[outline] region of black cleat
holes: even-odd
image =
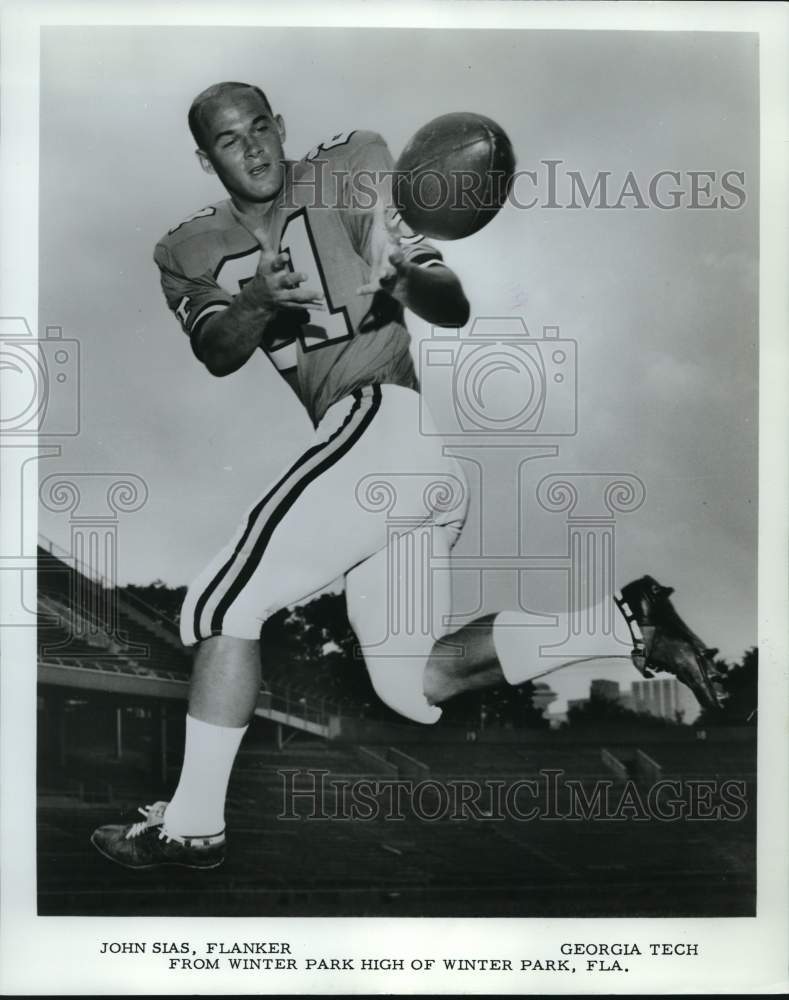
[[[144,870],[166,865],[173,865],[197,869],[212,869],[222,864],[225,858],[225,833],[196,837],[180,837],[167,833],[163,825],[166,802],[158,802],[153,805],[138,808],[145,820],[129,825],[109,825],[98,828],[91,836],[91,842],[103,856],[129,869]]]
[[[651,678],[655,672],[669,672],[691,689],[702,707],[716,709],[721,707],[718,693],[713,683],[717,676],[713,661],[718,650],[706,646],[684,622],[677,613],[669,599],[674,588],[662,586],[649,575],[622,587],[621,594],[615,594],[614,600],[625,618],[634,646],[631,656],[635,666],[644,677]]]

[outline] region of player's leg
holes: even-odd
[[[145,819],[131,826],[105,826],[95,831],[91,842],[109,859],[132,868],[148,868],[164,863],[196,868],[211,868],[223,863],[225,847],[225,823],[224,812],[227,787],[235,758],[256,704],[260,687],[260,654],[258,641],[227,636],[215,636],[202,641],[196,650],[190,688],[182,768],[176,789],[169,803],[158,802],[141,810]]]
[[[484,687],[499,667],[501,678],[511,684],[520,684],[584,660],[600,660],[627,657],[645,677],[651,677],[657,672],[668,672],[691,689],[701,707],[716,710],[719,706],[714,660],[717,650],[707,647],[676,612],[669,598],[673,590],[646,576],[623,587],[621,592],[582,611],[586,628],[581,630],[577,612],[555,614],[554,633],[569,637],[584,635],[571,659],[562,651],[563,646],[547,641],[542,627],[535,627],[521,611],[507,611],[475,620],[443,640],[463,648],[465,656],[455,664],[433,654],[426,669],[425,689],[430,702],[438,704],[461,691]],[[630,644],[621,642],[614,631],[615,610],[618,606],[630,631]]]
[[[720,706],[715,684],[717,674],[713,661],[717,650],[708,648],[679,617],[668,599],[672,588],[663,588],[649,576],[628,585],[611,599],[611,606],[619,606],[630,628],[632,644],[629,650],[611,631],[585,636],[581,654],[568,658],[542,639],[543,628],[533,626],[521,612],[503,612],[479,618],[446,637],[432,653],[425,670],[425,693],[431,704],[439,704],[457,694],[502,682],[517,685],[583,661],[628,658],[645,677],[652,677],[655,672],[669,672],[690,688],[703,708],[716,709]],[[464,650],[463,657],[454,662],[439,654],[443,644],[451,644]],[[560,632],[572,626],[568,615],[555,615]],[[598,622],[610,609],[602,605],[595,609]]]
[[[591,610],[590,617],[599,623],[610,616],[612,607],[619,606],[630,628],[633,646],[623,645],[610,628],[585,636],[583,646],[570,658],[543,638],[544,629],[528,621],[523,613],[515,611],[500,612],[477,619],[444,638],[433,651],[425,669],[425,693],[431,704],[439,704],[459,693],[505,682],[517,685],[583,661],[628,658],[646,678],[659,671],[670,673],[691,689],[702,707],[714,709],[719,707],[713,658],[718,650],[707,648],[678,615],[668,599],[671,589],[662,587],[649,576],[623,587],[622,593]],[[572,635],[572,618],[564,613],[555,616],[559,634]],[[440,654],[443,647],[448,644],[463,650],[463,657],[453,661]]]
[[[410,394],[369,387],[333,409],[320,426],[316,441],[250,512],[235,540],[213,563],[187,595],[181,619],[184,640],[200,639],[191,689],[188,726],[215,750],[218,761],[210,787],[200,790],[200,770],[209,764],[192,765],[192,758],[200,762],[201,750],[189,751],[191,732],[187,730],[187,753],[178,789],[164,816],[166,828],[184,836],[221,817],[232,760],[255,705],[260,683],[260,657],[256,638],[265,619],[287,605],[300,602],[385,545],[386,524],[378,509],[364,509],[357,500],[357,487],[372,467],[390,471],[404,461],[392,443],[401,437],[401,410],[411,404]],[[409,510],[421,507],[424,483],[413,484],[408,476],[401,499]]]
[[[702,706],[718,706],[710,663],[715,650],[707,649],[676,613],[668,600],[670,589],[661,587],[648,577],[624,587],[622,593],[585,610],[584,644],[569,657],[553,637],[581,635],[577,613],[556,613],[550,627],[537,626],[520,611],[505,611],[483,616],[451,633],[443,634],[451,603],[447,573],[425,574],[425,538],[434,555],[445,561],[453,535],[443,528],[425,528],[390,539],[389,545],[346,576],[349,617],[360,642],[372,683],[379,697],[390,707],[414,721],[433,723],[441,716],[436,707],[458,694],[506,683],[517,685],[583,660],[630,659],[648,677],[653,669],[671,672],[692,689]],[[631,649],[613,631],[617,604],[626,617],[633,642]]]
[[[209,724],[233,727],[245,726],[250,720],[260,691],[261,679],[260,645],[258,640],[241,639],[227,634],[209,638],[200,643],[195,652],[191,679],[188,710],[191,716]]]
[[[524,612],[507,610],[482,616],[463,626],[443,639],[442,645],[450,644],[464,651],[462,657],[453,663],[441,654],[440,645],[432,654],[425,670],[425,691],[431,702],[437,704],[463,692],[501,683],[516,685],[531,681],[581,660],[605,659],[629,657],[628,648],[615,636],[612,625],[613,599],[589,610],[590,618],[601,626],[597,632],[585,635],[582,653],[566,654],[553,638],[557,635],[573,636],[573,616],[564,612],[554,613],[551,626],[536,625]]]
[[[184,758],[178,785],[164,813],[165,830],[175,835],[190,837],[212,832],[219,834],[225,829],[224,810],[228,782],[237,751],[253,714],[260,691],[261,673],[259,641],[221,635],[205,639],[196,648],[190,685]]]
[[[360,510],[355,495],[356,485],[375,462],[386,457],[389,432],[397,426],[397,412],[375,423],[383,405],[381,388],[370,386],[332,408],[316,434],[315,442],[250,510],[235,537],[188,590],[181,617],[182,638],[187,645],[199,643],[190,698],[184,762],[178,789],[170,805],[158,803],[147,812],[145,821],[128,828],[106,827],[94,833],[93,843],[112,859],[137,869],[167,862],[207,868],[218,862],[225,792],[234,758],[254,706],[259,686],[258,638],[263,621],[282,607],[307,597],[383,545],[386,527],[379,514]]]
[[[346,575],[348,612],[363,651],[373,685],[380,698],[392,708],[415,721],[434,722],[441,715],[434,707],[461,692],[507,683],[517,685],[551,671],[570,658],[559,649],[550,648],[558,634],[574,635],[578,623],[565,614],[556,614],[550,627],[535,627],[532,619],[521,612],[506,611],[481,617],[446,636],[451,607],[448,571],[430,573],[430,559],[444,565],[462,526],[465,498],[447,510],[432,509],[429,520],[417,529],[388,534],[386,547]],[[399,416],[407,449],[401,458],[402,468],[429,472],[436,485],[443,482],[447,496],[462,485],[462,469],[445,456],[436,435],[409,425],[412,416],[405,407]],[[583,612],[599,625],[599,634],[587,643],[587,656],[597,658],[626,655],[626,648],[613,634],[614,603],[610,600]],[[417,474],[397,479],[397,507],[399,514],[416,513],[424,502],[424,479]],[[400,523],[407,524],[409,518],[401,516]]]
[[[346,593],[349,618],[359,640],[374,690],[387,705],[415,722],[434,723],[441,715],[436,706],[463,692],[491,687],[502,683],[521,684],[563,665],[568,659],[550,648],[545,628],[537,627],[523,613],[506,611],[482,616],[449,634],[446,625],[452,607],[448,571],[429,573],[430,558],[445,566],[457,527],[427,525],[389,538],[387,546],[346,575]],[[590,644],[588,654],[597,658],[626,655],[626,649],[615,637],[604,633]],[[561,615],[557,615],[552,637],[562,628]]]
[[[441,718],[441,710],[426,698],[424,686],[425,666],[437,640],[445,630],[444,622],[452,609],[448,573],[441,573],[436,580],[428,581],[422,571],[426,548],[443,560],[450,554],[450,535],[448,530],[428,524],[390,537],[387,545],[346,574],[346,598],[349,621],[358,639],[372,685],[379,698],[393,710],[413,721],[430,724]]]
[[[475,619],[472,627],[466,626],[435,645],[425,667],[423,682],[425,695],[430,704],[438,705],[463,692],[485,689],[506,682],[493,639],[493,625],[496,615],[492,614]],[[462,650],[462,655],[450,660],[446,654],[449,649]]]

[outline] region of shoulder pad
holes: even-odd
[[[387,146],[381,135],[376,132],[365,130],[352,130],[338,133],[315,146],[302,159],[306,161],[316,160],[338,162],[355,160],[364,147],[374,145]]]
[[[170,228],[160,242],[170,246],[176,245],[183,240],[217,228],[223,224],[221,219],[223,203],[204,207]]]

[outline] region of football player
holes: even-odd
[[[460,282],[434,245],[408,230],[391,207],[387,186],[394,162],[381,136],[362,130],[336,135],[296,162],[284,157],[285,124],[258,86],[221,82],[196,96],[188,116],[201,167],[219,179],[229,196],[174,226],[155,248],[164,294],[199,360],[213,376],[228,377],[262,349],[308,411],[315,429],[311,444],[257,497],[228,543],[189,587],[181,615],[182,640],[196,647],[186,723],[185,753],[179,781],[171,800],[140,809],[144,819],[129,826],[104,826],[93,833],[92,843],[111,860],[138,870],[168,863],[203,869],[218,866],[225,856],[224,803],[234,759],[257,702],[261,681],[260,627],[270,615],[309,596],[344,574],[349,614],[375,690],[384,702],[410,720],[431,724],[441,716],[440,704],[458,693],[504,682],[518,685],[555,667],[518,611],[488,615],[439,640],[450,611],[449,585],[439,579],[429,585],[414,573],[408,600],[431,608],[433,627],[388,637],[390,556],[408,561],[409,531],[391,538],[375,504],[360,502],[359,485],[372,472],[398,483],[397,508],[416,529],[427,528],[433,554],[447,557],[463,525],[466,492],[461,468],[445,454],[437,435],[420,430],[420,401],[404,318],[406,307],[433,325],[464,326],[470,308]],[[647,576],[623,589],[616,599],[634,638],[633,662],[645,673],[664,668],[692,687],[702,704],[717,703],[711,679],[711,654],[674,612],[665,589]],[[252,414],[232,414],[250,444],[250,461],[272,431]],[[596,656],[619,655],[621,645],[611,635],[601,636]],[[426,480],[441,487],[425,491]]]

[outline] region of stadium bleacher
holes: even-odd
[[[546,769],[558,769],[573,777],[605,777],[607,772],[600,762],[599,755],[589,751],[588,747],[576,744],[566,745],[546,734],[545,743],[522,745],[513,742],[503,744],[468,742],[457,744],[424,744],[418,751],[417,757],[429,766],[431,774],[447,778],[477,775],[534,775]]]
[[[667,743],[651,743],[647,739],[638,745],[659,764],[665,777],[720,779],[743,779],[756,781],[756,741],[745,741],[729,745],[717,742],[696,741],[690,746]]]
[[[64,658],[114,659],[118,662],[154,670],[162,669],[189,676],[190,658],[180,645],[177,628],[156,612],[128,594],[121,594],[91,580],[50,552],[39,547],[39,621],[38,642],[40,655]],[[114,608],[115,622],[113,627],[100,615],[110,607]]]

